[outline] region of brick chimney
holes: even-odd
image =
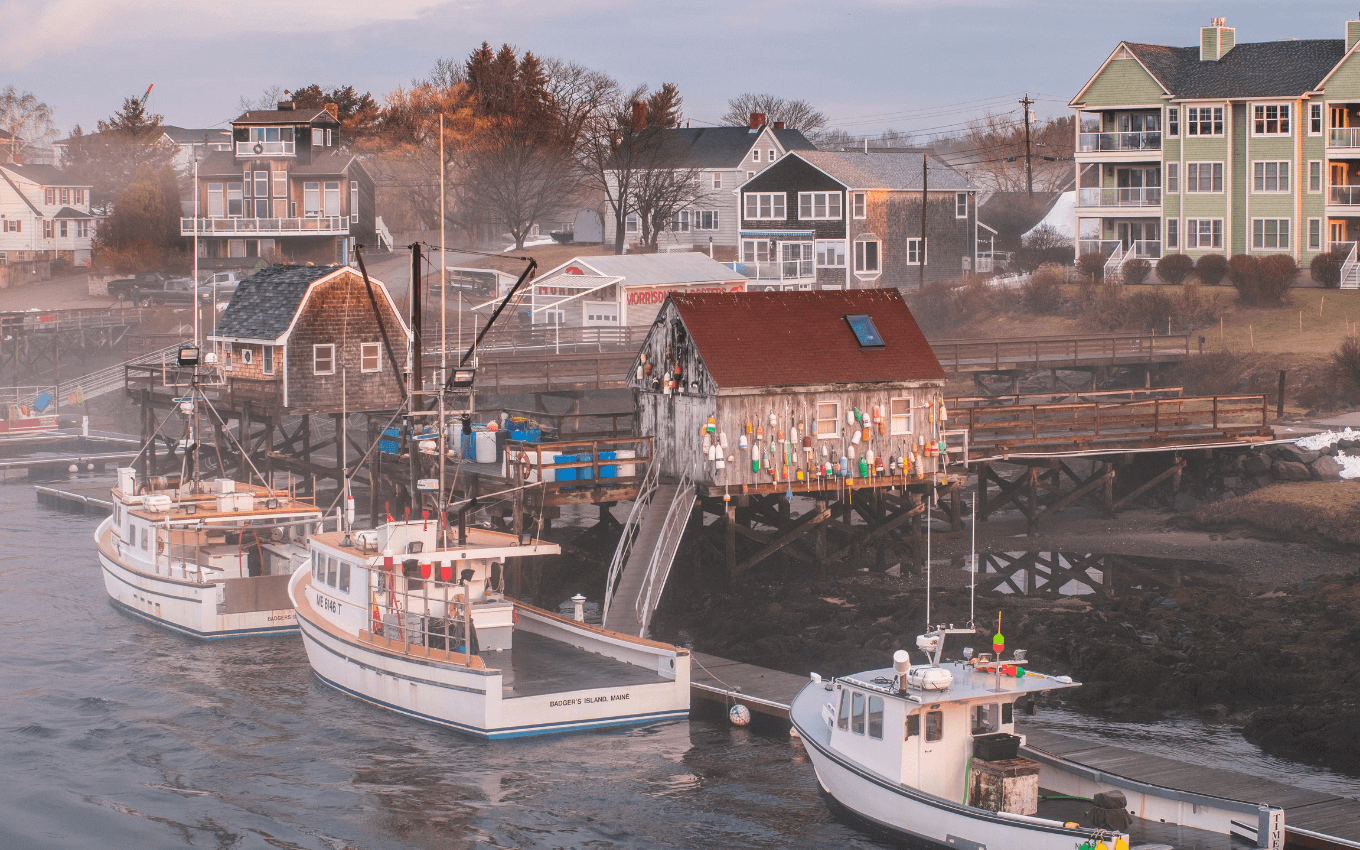
[[[646,128],[647,120],[647,104],[641,100],[633,101],[632,108],[632,131],[638,132]]]
[[[766,122],[766,114],[761,112],[751,112],[749,116],[749,130],[759,130]]]
[[[778,130],[782,130],[786,128],[786,123],[782,121],[773,122],[773,129]]]
[[[277,102],[277,111],[290,111],[294,110],[295,106],[294,102],[291,99]]]
[[[328,102],[323,104],[323,108],[330,114],[332,118],[338,121],[338,104],[333,102]]]

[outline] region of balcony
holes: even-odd
[[[1162,151],[1162,133],[1158,131],[1144,131],[1142,132],[1116,132],[1080,133],[1079,152],[1086,153],[1144,151]]]
[[[751,280],[812,280],[815,276],[815,263],[813,259],[800,260],[741,262],[734,263],[735,271]]]
[[[282,141],[254,141],[236,142],[236,156],[241,157],[264,156],[295,156],[295,142],[290,140]]]
[[[349,231],[349,219],[344,216],[281,218],[198,218],[198,235],[211,235],[247,234],[255,236],[308,235],[346,235]],[[181,236],[194,236],[194,218],[181,218]]]
[[[1117,249],[1121,249],[1123,258],[1128,259],[1136,258],[1153,260],[1160,259],[1162,252],[1162,245],[1160,240],[1141,240],[1131,241],[1127,245],[1116,239],[1112,240],[1078,240],[1078,254],[1096,253],[1109,256]]]
[[[1329,131],[1328,148],[1360,148],[1360,128],[1334,128]]]
[[[1141,187],[1139,188],[1084,188],[1079,190],[1078,206],[1085,207],[1160,207],[1162,203],[1162,191],[1160,187]]]
[[[1327,205],[1332,206],[1360,206],[1360,186],[1331,186],[1329,190]]]

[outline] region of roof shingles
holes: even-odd
[[[1208,98],[1295,97],[1314,90],[1345,55],[1344,40],[1293,40],[1239,44],[1217,61],[1201,61],[1199,47],[1181,47],[1125,42],[1126,46],[1176,99]]]
[[[241,281],[217,324],[216,337],[227,339],[278,340],[288,330],[310,286],[318,280],[340,269],[328,266],[273,265]]]

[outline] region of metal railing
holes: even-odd
[[[1357,248],[1360,248],[1360,243],[1350,243],[1346,258],[1341,268],[1339,287],[1345,289],[1360,289],[1360,261],[1357,257]]]
[[[696,487],[687,470],[679,483],[660,532],[635,604],[635,612],[639,626],[639,637],[646,637],[649,631],[650,619],[658,604],[695,501]]]
[[[810,259],[803,260],[739,262],[734,264],[734,270],[739,274],[753,280],[789,280],[810,279],[815,277],[815,261]]]
[[[987,370],[998,371],[1023,368],[1061,368],[1066,365],[1109,365],[1156,362],[1178,358],[1190,353],[1191,335],[1157,336],[1146,334],[1105,334],[1067,337],[1043,337],[1008,339],[955,339],[931,340],[930,345],[942,367],[951,372],[963,370]]]
[[[1122,278],[1121,268],[1126,256],[1126,247],[1120,242],[1109,256],[1106,261],[1103,268],[1103,279],[1108,282],[1119,282]]]
[[[236,155],[244,157],[255,156],[282,155],[295,155],[295,141],[245,141],[236,143]]]
[[[1360,186],[1331,186],[1329,189],[1327,203],[1331,205],[1360,205]]]
[[[1162,244],[1160,240],[1137,240],[1132,242],[1126,252],[1125,261],[1130,258],[1151,259],[1159,259],[1161,256]]]
[[[480,356],[489,357],[505,354],[538,353],[583,353],[626,352],[635,355],[651,325],[628,326],[567,327],[559,324],[537,324],[529,327],[510,328],[489,334],[484,344],[477,349]],[[450,330],[449,358],[455,363],[465,352],[466,348],[458,348],[452,341],[454,332]],[[439,358],[438,346],[425,348],[425,362],[437,362]],[[476,329],[469,326],[464,328],[464,338],[469,339]]]
[[[1108,256],[1117,247],[1123,244],[1118,240],[1098,240],[1087,239],[1083,240],[1078,240],[1078,246],[1079,254],[1098,253]]]
[[[274,218],[250,218],[246,217],[224,218],[198,218],[198,235],[239,234],[263,235],[318,234],[348,234],[349,220],[347,216],[314,216],[308,217]],[[181,218],[181,236],[194,236],[194,218]]]
[[[642,520],[651,504],[655,495],[659,480],[659,464],[649,464],[634,501],[610,566],[605,589],[602,622],[608,622],[609,613],[618,584],[631,553],[632,547],[641,529]]]
[[[434,653],[443,652],[443,660],[471,665],[475,656],[467,636],[471,632],[470,611],[466,601],[470,589],[451,574],[449,582],[442,580],[442,563],[418,558],[417,574],[410,574],[399,562],[391,568],[376,568],[369,571],[372,578],[369,593],[372,603],[368,633],[370,641],[384,643],[390,648],[408,651],[410,647],[422,647],[422,655],[439,658]]]
[[[538,423],[545,428],[540,440],[552,440],[631,437],[637,434],[637,410],[613,412],[552,414],[543,412],[507,408],[503,411],[512,417],[507,427],[513,433],[516,428],[515,416]],[[609,421],[608,427],[601,427],[605,420]],[[590,427],[583,427],[588,421]],[[625,423],[621,428],[620,419]]]
[[[1328,147],[1337,148],[1353,148],[1360,147],[1360,128],[1334,128],[1329,131]]]
[[[1141,132],[1114,132],[1080,133],[1079,152],[1155,151],[1160,151],[1162,147],[1162,133],[1158,131],[1145,131]]]
[[[1160,187],[1141,187],[1137,188],[1083,188],[1078,191],[1078,206],[1087,207],[1149,207],[1160,206],[1162,202],[1162,191]]]
[[[652,437],[628,437],[588,440],[574,440],[549,443],[507,442],[504,451],[507,462],[507,481],[534,482],[534,488],[552,491],[621,487],[630,488],[638,484],[647,474],[653,458]],[[510,463],[519,468],[510,469]]]

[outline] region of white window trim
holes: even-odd
[[[867,193],[863,192],[856,192],[852,194],[851,201],[852,218],[858,220],[864,220],[867,216]]]
[[[833,191],[829,192],[798,192],[798,220],[804,221],[813,220],[838,221],[843,218],[842,200],[840,191]],[[817,196],[823,196],[828,213],[820,216],[815,214]],[[811,215],[803,216],[803,201],[805,197],[809,198],[809,207],[814,211]],[[831,198],[835,198],[836,206],[836,215],[831,215]]]
[[[968,193],[964,192],[956,193],[955,208],[955,220],[967,219],[968,215]],[[960,214],[960,206],[962,206],[962,214]]]
[[[761,154],[759,148],[752,148],[752,162],[761,162]]]
[[[817,268],[833,268],[844,269],[847,265],[847,259],[846,255],[844,241],[837,239],[831,239],[829,240],[814,240],[814,257]],[[820,246],[822,245],[834,245],[839,249],[838,253],[841,261],[836,264],[825,264],[821,262],[820,257],[824,255],[824,251]]]
[[[767,162],[774,162],[777,158],[775,149],[767,149]]]
[[[1227,187],[1227,170],[1224,161],[1194,161],[1185,163],[1186,171],[1182,176],[1183,180],[1183,187],[1182,192],[1186,194],[1223,194],[1226,188],[1212,189],[1204,191],[1191,187],[1198,184],[1197,178],[1192,185],[1189,176],[1189,166],[1196,166],[1196,172],[1204,165],[1219,166],[1222,176],[1221,187]],[[1211,176],[1211,187],[1213,181]]]
[[[818,439],[836,439],[840,437],[840,425],[841,409],[840,402],[817,402],[817,406],[814,410],[819,418],[815,420],[818,427],[818,431],[816,435]],[[825,404],[834,405],[836,412],[834,416],[829,420],[820,418],[820,407]],[[828,432],[824,432],[821,427],[821,423],[831,420],[837,426]]]
[[[240,350],[240,357],[242,365],[253,365],[253,348],[246,347]]]
[[[274,346],[269,345],[262,346],[262,375],[272,376],[275,372],[275,368],[273,350]]]
[[[225,371],[234,371],[234,357],[233,344],[230,342],[225,342],[223,352],[223,363]]]
[[[911,266],[919,266],[923,262],[928,266],[928,238],[923,246],[921,245],[922,241],[921,237],[907,238],[904,245],[905,250],[904,259],[905,264]],[[913,245],[917,246],[917,249],[920,256],[917,261],[912,261],[911,257],[913,250]],[[880,253],[880,266],[882,263],[882,258]]]
[[[908,397],[890,398],[888,407],[889,421],[889,435],[894,436],[908,435],[913,433],[914,405],[912,399]],[[906,426],[904,430],[897,427],[895,421],[897,417],[893,412],[893,402],[906,401],[907,410],[905,415],[906,421]]]
[[[715,232],[721,229],[720,221],[721,223],[720,210],[715,209],[711,210],[695,210],[691,212],[691,221],[693,230],[701,232]],[[706,213],[711,215],[712,223],[712,227],[703,227],[703,217]]]
[[[1218,251],[1223,249],[1224,230],[1223,229],[1223,217],[1206,217],[1192,218],[1188,217],[1185,219],[1186,225],[1182,234],[1182,244],[1185,250],[1195,250]],[[1202,221],[1219,222],[1219,235],[1220,245],[1211,245],[1205,246],[1197,244],[1189,245],[1186,238],[1190,231],[1189,222],[1195,222],[1196,226],[1194,230],[1196,242],[1198,242],[1199,234],[1198,223]]]
[[[1324,102],[1317,101],[1308,103],[1308,124],[1307,135],[1311,137],[1320,137],[1324,135],[1326,130],[1326,120],[1327,116]],[[1316,133],[1312,130],[1313,112],[1316,109],[1319,113],[1319,129]]]
[[[1163,192],[1167,194],[1180,194],[1180,179],[1179,162],[1167,162],[1165,167]]]
[[[1163,239],[1166,248],[1174,248],[1179,250],[1180,244],[1180,232],[1179,219],[1175,218],[1168,218],[1164,220],[1162,228]]]
[[[722,189],[722,176],[721,172],[714,172],[712,175],[712,188],[717,189]]]
[[[1227,125],[1229,119],[1221,104],[1212,104],[1205,106],[1186,106],[1186,113],[1185,128],[1182,133],[1183,139],[1192,136],[1199,138],[1224,138]],[[1198,128],[1201,122],[1197,120],[1192,122],[1189,118],[1189,112],[1192,108],[1197,110],[1210,109],[1218,109],[1222,117],[1219,122],[1223,129],[1218,132],[1213,132],[1205,134],[1190,131],[1191,126]],[[1211,130],[1213,123],[1211,111]]]
[[[1290,103],[1282,103],[1265,102],[1250,104],[1248,114],[1249,130],[1251,137],[1260,138],[1284,138],[1293,135],[1294,114]],[[1287,117],[1283,119],[1290,129],[1285,131],[1269,132],[1263,130],[1259,132],[1256,129],[1256,109],[1261,109],[1263,113],[1262,119],[1264,122],[1264,109],[1270,106],[1280,107],[1287,113]]]
[[[1307,221],[1308,232],[1307,236],[1308,244],[1306,250],[1315,251],[1321,251],[1324,240],[1325,232],[1323,225],[1323,219],[1319,218],[1309,218]],[[1316,245],[1313,244],[1312,236],[1314,223],[1317,225],[1318,240]]]
[[[1252,218],[1250,236],[1253,252],[1287,252],[1292,250],[1292,218]],[[1284,222],[1288,231],[1284,240],[1285,244],[1272,247],[1264,246],[1264,230],[1262,236],[1262,244],[1256,245],[1256,226],[1259,221],[1263,223],[1268,221],[1277,222],[1277,241],[1279,241],[1278,232],[1278,223]]]
[[[373,373],[380,372],[382,368],[382,351],[381,344],[377,342],[365,342],[361,344],[360,357],[360,371],[363,373]],[[370,349],[372,352],[372,356],[375,361],[375,365],[370,369],[363,364],[370,358]]]
[[[743,211],[743,217],[748,220],[787,221],[787,194],[782,192],[749,192],[742,195]],[[759,215],[761,197],[769,197],[771,201],[770,206],[771,214],[767,216]],[[748,201],[751,197],[755,199],[755,216],[748,213]],[[780,198],[780,212],[776,214],[774,198]]]
[[[882,274],[883,262],[882,240],[872,239],[855,240],[851,261],[856,275],[865,276],[876,276]],[[870,243],[877,245],[876,267],[872,269],[866,268],[860,269],[860,247]]]
[[[1176,138],[1180,138],[1179,125],[1180,106],[1176,105],[1169,105],[1166,110],[1166,114],[1163,118],[1167,136]]]
[[[1252,194],[1291,194],[1291,189],[1288,185],[1284,188],[1268,189],[1264,188],[1266,178],[1265,173],[1266,165],[1275,164],[1277,168],[1277,188],[1279,184],[1279,167],[1283,165],[1287,173],[1292,171],[1290,160],[1260,160],[1251,162],[1251,181],[1250,185]],[[1256,188],[1256,170],[1258,165],[1262,168],[1262,188]],[[1292,185],[1291,175],[1286,177],[1286,181]]]
[[[335,344],[314,344],[313,361],[313,375],[331,375],[335,374]],[[322,349],[328,349],[330,366],[329,371],[322,371],[317,367],[320,360],[318,356]]]
[[[1306,192],[1310,194],[1319,194],[1323,193],[1326,183],[1326,172],[1323,168],[1323,160],[1308,160],[1308,175],[1306,179],[1308,184]],[[1318,187],[1316,190],[1311,188],[1312,178],[1312,172],[1315,165],[1318,170]]]

